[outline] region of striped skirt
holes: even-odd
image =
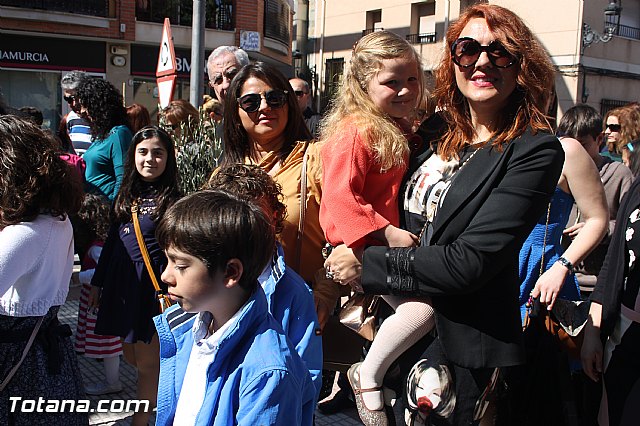
[[[96,319],[96,312],[88,309],[88,299],[91,288],[91,284],[83,284],[81,290],[79,302],[78,323],[75,338],[75,348],[76,352],[81,353],[90,358],[108,358],[117,356],[122,354],[122,349],[121,338],[118,336],[111,336],[94,334]]]

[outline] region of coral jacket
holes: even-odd
[[[388,225],[399,226],[398,195],[402,179],[406,170],[406,165],[393,167],[385,172],[381,172],[380,167],[363,134],[354,124],[346,125],[340,136],[327,141],[321,150],[322,164],[322,184],[323,192],[321,201],[319,219],[327,241],[334,246],[343,243],[350,247],[365,245],[381,245],[379,241],[367,235]]]

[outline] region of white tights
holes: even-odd
[[[381,387],[383,379],[390,365],[405,351],[427,334],[434,327],[434,312],[429,298],[406,298],[394,296],[383,296],[384,300],[394,309],[395,313],[383,321],[367,355],[360,368],[360,384],[362,389]],[[363,400],[367,408],[371,410],[381,410],[384,404],[382,391],[375,391],[362,393]]]

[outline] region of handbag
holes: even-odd
[[[161,314],[173,304],[171,299],[166,295],[160,287],[154,271],[152,267],[149,254],[141,230],[138,217],[138,212],[139,208],[136,202],[134,202],[131,208],[133,223],[137,241],[146,267],[156,292],[156,296],[158,300]]]
[[[9,383],[23,362],[32,346],[37,335],[42,325],[44,320],[44,316],[41,316],[35,325],[25,346],[22,353],[21,357],[15,365],[11,369],[8,373],[4,380],[0,384],[0,394]]]
[[[354,331],[367,340],[373,341],[376,333],[376,320],[379,304],[380,296],[368,294],[355,293],[348,299],[342,307],[339,314],[339,319],[341,324]]]
[[[360,361],[363,354],[363,350],[366,340],[360,335],[354,332],[353,330],[342,325],[336,315],[331,315],[325,325],[322,335],[323,363],[323,369],[331,371],[339,371],[345,373],[354,364]]]
[[[587,321],[590,303],[582,301],[570,301],[557,298],[551,311],[547,310],[540,302],[539,298],[534,299],[530,296],[526,306],[526,311],[523,326],[523,331],[527,329],[531,324],[532,320],[538,321],[538,324],[548,333],[553,336],[560,349],[568,355],[570,359],[580,360],[580,353],[584,335],[583,337],[582,331]],[[546,220],[542,253],[539,277],[544,273],[544,257],[551,204],[549,203]]]

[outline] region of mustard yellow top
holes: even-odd
[[[324,235],[319,222],[319,209],[322,192],[321,185],[321,167],[320,146],[314,142],[305,141],[296,143],[291,152],[281,164],[276,168],[279,159],[276,152],[268,153],[257,165],[267,172],[275,170],[271,175],[278,184],[282,186],[283,201],[287,209],[283,230],[279,239],[283,247],[287,265],[296,271],[306,281],[312,285],[315,295],[325,300],[332,306],[339,296],[340,290],[339,285],[324,277],[324,271],[319,272],[324,262],[321,251],[325,241]],[[297,254],[297,237],[300,215],[301,175],[305,150],[307,151],[307,200],[304,229],[300,257],[300,266],[296,266]],[[248,157],[245,161],[248,164],[256,164]]]

